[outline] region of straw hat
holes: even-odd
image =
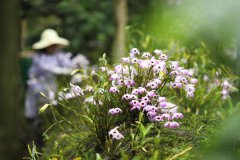
[[[40,41],[37,42],[33,44],[32,48],[35,49],[43,49],[51,45],[58,44],[58,45],[67,46],[69,45],[69,41],[68,40],[61,37],[60,38],[58,34],[55,30],[51,29],[47,29],[42,32]]]

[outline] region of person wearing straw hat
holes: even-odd
[[[36,42],[32,46],[36,53],[33,54],[32,60],[32,64],[28,72],[29,79],[27,82],[27,90],[25,100],[25,114],[26,118],[34,120],[38,119],[38,107],[46,103],[50,103],[45,100],[40,94],[40,92],[44,93],[51,101],[52,104],[56,104],[55,96],[54,92],[57,90],[56,75],[61,74],[70,74],[73,68],[73,64],[71,58],[71,54],[67,53],[64,53],[61,49],[69,45],[69,41],[67,39],[60,37],[56,31],[52,29],[47,29],[42,32],[40,41]]]
[[[89,63],[86,57],[80,54],[74,57],[73,58],[71,53],[66,53],[61,50],[69,45],[69,41],[67,39],[60,37],[56,31],[52,29],[47,29],[42,32],[40,40],[32,45],[32,47],[35,51],[32,57],[32,63],[28,71],[28,75],[29,79],[27,82],[27,89],[25,99],[25,116],[29,124],[31,125],[35,135],[36,141],[36,145],[41,146],[43,145],[41,127],[40,127],[41,120],[38,115],[38,109],[43,105],[50,102],[52,105],[56,105],[57,101],[55,97],[55,93],[57,90],[57,84],[56,80],[58,74],[65,75],[70,75],[73,69],[80,68],[86,68]],[[49,100],[48,100],[39,93],[43,92]]]

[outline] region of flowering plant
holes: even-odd
[[[80,142],[87,141],[85,148],[89,150],[93,148],[99,152],[103,152],[109,156],[114,157],[115,152],[120,149],[121,143],[130,142],[130,150],[136,150],[140,148],[144,151],[144,147],[150,139],[145,138],[150,134],[150,129],[165,130],[163,129],[176,130],[180,127],[182,116],[187,113],[185,109],[191,106],[201,106],[202,102],[200,96],[206,94],[207,98],[204,100],[204,104],[213,101],[207,97],[211,97],[213,92],[218,91],[217,96],[221,97],[221,89],[226,90],[222,96],[226,95],[226,99],[232,87],[227,81],[211,87],[201,87],[205,85],[210,86],[215,83],[205,80],[203,75],[196,66],[187,64],[183,61],[176,61],[169,56],[169,52],[162,51],[157,49],[152,52],[140,52],[136,47],[130,50],[128,57],[123,57],[119,64],[112,66],[107,63],[104,54],[100,61],[101,65],[97,71],[93,71],[86,76],[85,72],[81,73],[81,70],[76,70],[72,72],[73,76],[78,75],[81,81],[76,78],[70,82],[69,87],[62,89],[58,94],[58,104],[63,107],[65,112],[61,113],[57,107],[50,106],[56,123],[49,127],[57,125],[67,135]],[[184,68],[186,66],[192,66],[188,69]],[[44,135],[50,130],[48,128]],[[45,104],[44,109],[47,109]]]
[[[180,46],[176,44],[172,44],[167,54],[172,57],[173,56],[181,62],[185,66],[187,66],[193,69],[198,80],[198,84],[196,87],[195,97],[191,99],[186,99],[181,95],[178,101],[180,105],[184,108],[185,112],[189,112],[199,114],[204,114],[211,111],[212,113],[221,112],[222,106],[231,99],[231,93],[239,91],[233,84],[237,82],[239,78],[235,75],[234,75],[230,69],[222,64],[218,65],[210,58],[210,54],[207,48],[203,42],[199,47],[193,50],[190,50],[184,47]],[[175,95],[179,97],[179,94]]]
[[[122,100],[116,108],[111,108],[109,111],[110,114],[114,116],[117,114],[124,114],[121,112],[125,112],[129,116],[130,122],[133,118],[134,121],[134,115],[138,112],[142,112],[146,113],[146,115],[150,122],[165,122],[163,127],[176,128],[180,126],[180,124],[174,120],[184,117],[182,113],[178,112],[178,106],[175,104],[167,100],[168,93],[164,90],[175,90],[176,92],[183,89],[186,93],[186,97],[190,98],[194,97],[195,87],[198,81],[194,76],[194,71],[186,69],[180,66],[179,62],[175,61],[169,61],[167,55],[160,50],[154,50],[153,54],[146,52],[141,53],[137,48],[130,49],[130,57],[124,57],[121,59],[122,63],[117,65],[112,69],[109,67],[100,67],[101,71],[106,74],[110,81],[111,85],[108,91],[110,94],[115,95],[122,98]],[[119,131],[115,133],[119,136]],[[114,137],[116,135],[110,134]]]

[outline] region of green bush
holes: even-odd
[[[40,109],[44,116],[52,114],[51,123],[44,133],[46,143],[41,155],[42,159],[133,159],[175,159],[179,157],[186,159],[195,159],[200,157],[198,154],[201,143],[207,143],[209,139],[209,135],[213,135],[217,128],[216,126],[224,121],[228,115],[234,111],[229,94],[237,89],[225,81],[233,82],[237,79],[229,70],[222,66],[221,68],[215,68],[216,65],[208,58],[208,52],[204,44],[199,48],[193,50],[189,50],[173,44],[168,50],[156,50],[149,53],[143,52],[138,54],[138,49],[133,49],[130,51],[132,63],[126,62],[126,56],[121,65],[110,66],[107,62],[104,55],[100,59],[99,70],[87,74],[79,70],[73,71],[72,75],[80,75],[82,81],[78,84],[74,84],[70,83],[66,88],[62,87],[58,93],[58,106],[47,104]],[[122,99],[124,95],[133,92],[135,88],[148,86],[142,95],[137,94],[139,100],[152,90],[148,84],[154,79],[158,79],[162,82],[154,89],[157,96],[167,97],[167,106],[172,105],[168,108],[164,108],[156,98],[150,96],[151,102],[147,102],[158,107],[156,111],[158,115],[151,117],[145,106],[138,108],[127,101]],[[140,61],[142,55],[154,55],[159,63],[166,63],[166,70],[162,70],[156,73],[154,66],[145,68],[141,68],[139,63],[133,62],[136,58]],[[182,87],[175,87],[171,85],[176,82],[176,75],[172,75],[174,60],[178,60],[180,75],[183,76],[182,70],[194,73],[194,76],[185,74],[188,84],[181,81]],[[188,93],[187,86],[195,76],[198,80],[197,85],[190,85],[197,89],[193,95]],[[175,123],[173,116],[177,107],[179,112],[183,112],[184,116],[183,120]],[[167,120],[163,117],[164,112],[168,113],[172,118]],[[230,104],[230,108],[222,107],[227,102]],[[123,84],[121,85],[116,81],[123,78]],[[115,73],[121,74],[120,79],[117,79]],[[129,78],[135,82],[134,84],[128,83]],[[147,57],[145,58],[149,63],[152,59]],[[110,110],[118,108],[117,112]],[[116,71],[120,66],[120,72]],[[183,68],[191,68],[189,71]],[[167,54],[168,60],[164,59]],[[159,119],[155,119],[159,114]],[[168,125],[168,121],[173,123]],[[225,89],[227,93],[223,92]]]

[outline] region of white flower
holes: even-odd
[[[78,86],[71,83],[70,84],[71,88],[70,92],[75,95],[79,96],[84,95],[83,90],[82,91],[81,87]]]

